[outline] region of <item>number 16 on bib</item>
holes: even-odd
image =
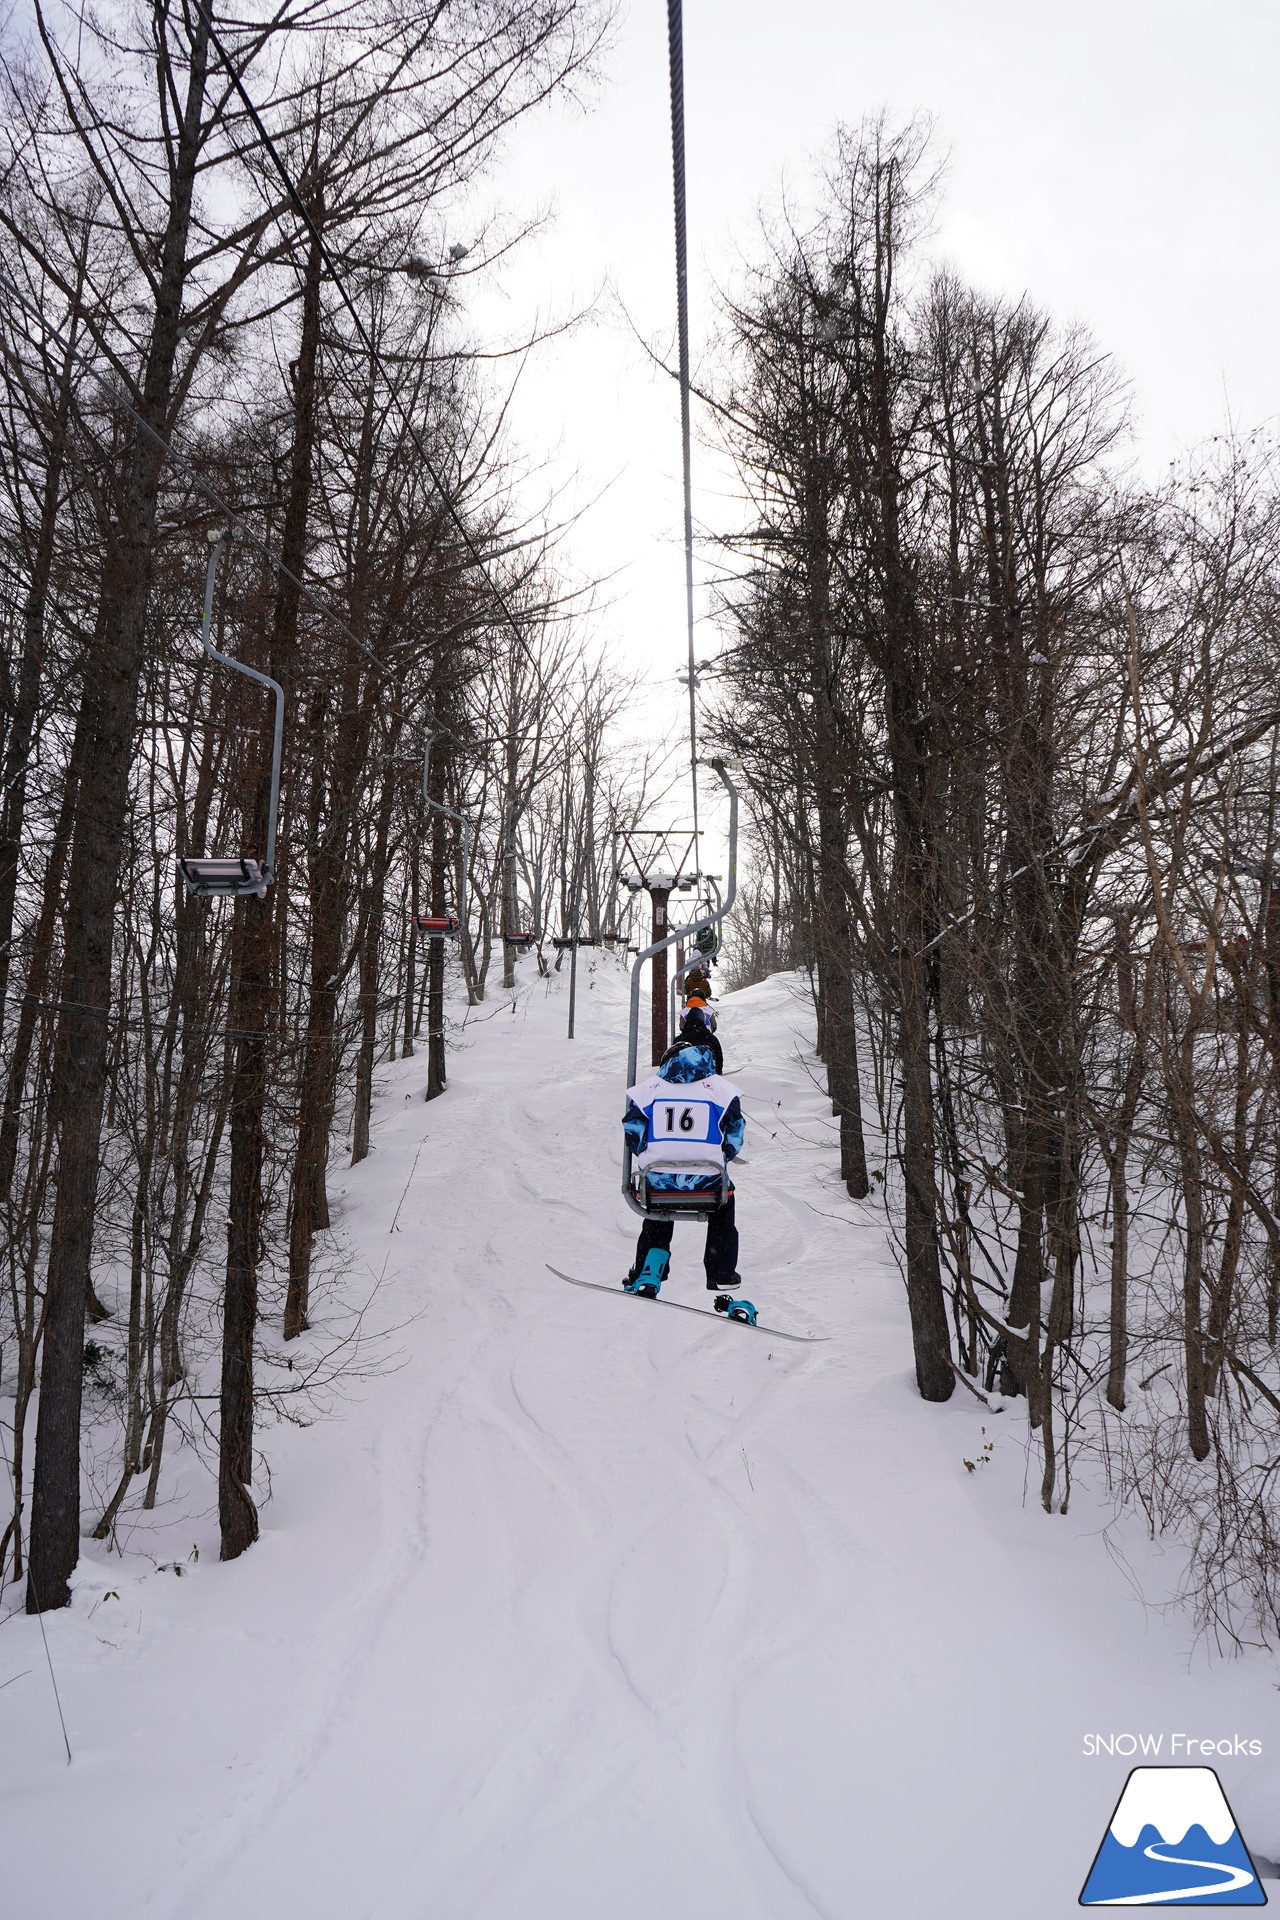
[[[678,1103],[658,1102],[653,1109],[653,1134],[660,1138],[680,1138],[692,1141],[706,1141],[709,1137],[711,1109],[706,1102],[682,1102]]]

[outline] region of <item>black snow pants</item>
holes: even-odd
[[[736,1276],[739,1242],[735,1219],[735,1198],[732,1193],[725,1203],[708,1216],[704,1258],[704,1267],[708,1281],[722,1284]],[[634,1270],[638,1271],[643,1265],[648,1252],[654,1248],[669,1251],[672,1243],[673,1221],[647,1219],[643,1222],[637,1245]]]

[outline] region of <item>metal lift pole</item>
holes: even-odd
[[[668,971],[667,946],[669,888],[654,886],[648,888],[652,905],[651,926],[651,944],[647,951],[652,954],[651,987],[651,1026],[652,1062],[656,1067],[667,1047],[667,1027],[666,1004]]]

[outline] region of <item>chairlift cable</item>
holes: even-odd
[[[695,837],[699,828],[694,596],[691,461],[691,391],[689,343],[682,0],[668,0],[668,27],[679,372],[682,455],[683,510],[692,812]]]
[[[541,690],[543,679],[540,664],[528,645],[521,624],[496,581],[434,463],[407,403],[401,398],[399,382],[393,378],[350,295],[336,261],[308,209],[237,69],[214,27],[211,0],[197,0],[207,25],[210,40],[266,151],[308,235],[317,250],[370,359],[386,383],[387,392],[399,414],[418,455],[472,561],[481,574],[516,641],[530,664]]]

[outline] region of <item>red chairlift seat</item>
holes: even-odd
[[[535,931],[523,932],[508,932],[504,930],[501,937],[505,945],[509,945],[520,951],[528,951],[537,943],[538,935]]]
[[[553,937],[551,941],[552,946],[560,950],[571,949],[575,947],[592,947],[601,943],[598,938],[591,936],[566,936],[564,937]]]
[[[414,916],[415,927],[430,939],[439,939],[456,938],[460,932],[460,922],[457,916],[450,914],[430,914],[420,913]]]
[[[210,857],[204,858],[182,857],[178,863],[191,894],[201,898],[240,897],[265,898],[270,881],[261,864],[256,860],[243,857]]]

